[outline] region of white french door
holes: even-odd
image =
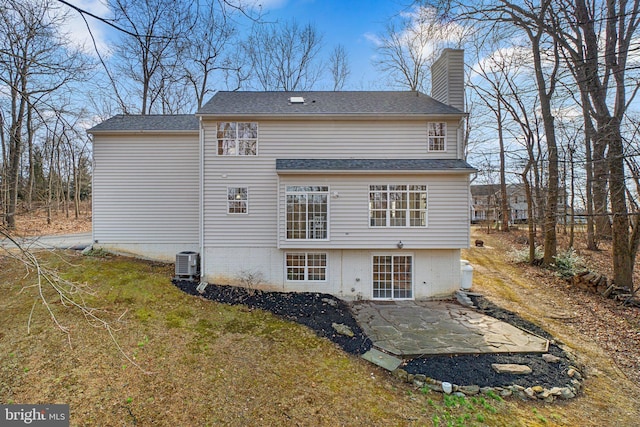
[[[373,287],[373,299],[413,299],[412,287],[413,279],[413,257],[410,255],[374,255],[372,267]]]

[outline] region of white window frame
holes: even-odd
[[[328,254],[325,252],[303,252],[286,252],[284,257],[285,269],[285,280],[288,282],[327,282],[328,270]],[[304,265],[289,265],[289,256],[304,256]],[[322,257],[325,265],[309,265],[310,257],[318,257],[316,256]],[[290,274],[300,274],[293,271],[293,269],[301,269],[303,277],[302,279],[297,279],[291,278]],[[323,275],[323,279],[316,279],[310,278],[310,274],[314,274],[313,269],[317,269],[316,275],[320,273]]]
[[[329,241],[329,235],[330,189],[328,186],[288,185],[285,188],[285,232],[286,240],[291,241]],[[304,221],[305,225],[305,237],[290,237],[289,225],[293,223],[303,221],[290,221],[289,217],[292,215],[289,211],[289,196],[304,196],[306,201],[304,212],[305,217]],[[317,196],[324,195],[325,199],[325,205],[324,226],[322,226],[322,217],[317,215],[311,218],[312,212],[309,211],[309,206],[314,204],[309,202],[309,196]],[[324,234],[324,237],[315,238],[310,236],[316,235],[318,231]]]
[[[258,156],[258,151],[259,127],[257,122],[216,122],[216,154],[219,156]],[[255,127],[255,134],[247,134],[246,128],[243,135],[240,135],[245,124],[251,127]],[[256,147],[252,151],[241,150],[243,144],[252,143]]]
[[[414,300],[415,266],[415,258],[413,253],[409,252],[396,253],[380,253],[372,254],[371,261],[371,283],[372,299],[377,300]],[[390,274],[390,289],[384,289],[376,288],[376,274],[379,275],[386,272],[375,272],[375,267],[382,264],[379,262],[376,264],[376,258],[384,258],[391,258],[391,262],[387,274]],[[398,275],[404,273],[394,271],[396,265],[395,261],[400,258],[409,258],[409,268],[410,278],[408,291],[405,289],[396,289],[395,285],[398,279]],[[381,292],[390,292],[391,297],[387,295],[381,296],[376,296],[376,291]],[[406,293],[402,296],[395,297],[397,291],[399,296],[402,291]]]
[[[246,186],[227,186],[227,215],[247,215],[249,212],[249,188]],[[237,203],[240,203],[244,201],[244,212],[238,212],[231,208]],[[244,190],[244,198],[242,198],[242,193],[236,192],[234,191],[234,194],[231,194],[231,190]],[[240,198],[237,197],[240,196]]]
[[[428,199],[429,189],[427,184],[371,184],[369,187],[369,210],[368,218],[369,228],[428,228],[428,221],[429,203]],[[420,194],[424,193],[424,209],[411,207],[411,200],[415,201],[410,195]],[[394,200],[394,196],[400,194],[405,195],[405,200],[399,200],[407,205],[402,209],[398,209],[393,206]],[[378,225],[374,224],[374,219],[382,219],[381,217],[375,218],[371,215],[375,212],[385,213],[385,221],[384,225]],[[424,215],[424,224],[412,225],[412,219],[416,219],[411,214],[417,212],[419,216]],[[404,212],[404,224],[399,225],[393,221],[395,216],[399,212]],[[375,202],[381,203],[385,208],[379,208],[375,206]],[[375,194],[380,195],[384,195],[384,201],[382,197],[374,197]],[[405,187],[404,191],[397,189],[397,187]],[[422,187],[418,190],[414,187]],[[418,196],[418,202],[420,202],[420,196]]]
[[[446,152],[447,148],[447,122],[428,122],[427,125],[427,152]],[[438,147],[442,146],[442,148]]]

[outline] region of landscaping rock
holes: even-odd
[[[569,388],[567,387],[565,387],[561,389],[560,397],[563,399],[571,399],[575,397],[575,393]]]
[[[349,337],[354,337],[354,332],[347,325],[335,323],[332,323],[332,326],[335,331],[340,334]]]
[[[477,395],[480,391],[480,387],[476,385],[471,385],[469,386],[463,386],[459,387],[459,390],[466,395]]]
[[[547,353],[542,355],[543,360],[548,363],[557,363],[561,361],[561,358],[557,356]]]
[[[501,364],[495,363],[490,365],[496,373],[501,374],[511,374],[522,375],[531,374],[532,370],[529,366],[516,364]]]
[[[504,397],[508,397],[512,395],[513,393],[513,391],[509,389],[504,389],[499,392],[500,396],[504,398]]]

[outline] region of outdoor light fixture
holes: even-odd
[[[404,243],[401,241],[400,240],[397,244],[397,246],[400,250],[401,249],[404,247]]]

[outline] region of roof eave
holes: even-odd
[[[105,135],[112,134],[117,135],[134,134],[190,134],[199,135],[199,129],[185,130],[153,130],[149,129],[133,130],[99,130],[89,129],[85,132],[92,135]]]
[[[278,175],[288,175],[311,174],[321,175],[338,174],[358,175],[367,174],[378,174],[401,175],[414,175],[418,174],[422,175],[431,174],[437,175],[448,174],[454,174],[458,175],[463,174],[471,174],[477,172],[477,170],[473,168],[467,168],[461,169],[457,168],[455,169],[277,169],[276,171]]]
[[[396,120],[400,119],[411,120],[438,119],[450,119],[467,117],[468,113],[461,112],[457,113],[346,113],[342,114],[312,113],[289,113],[283,114],[261,113],[198,113],[195,115],[201,119],[230,118],[245,118],[249,117],[257,119],[270,120],[305,120],[309,119],[334,120],[359,120],[364,119],[387,120]]]

